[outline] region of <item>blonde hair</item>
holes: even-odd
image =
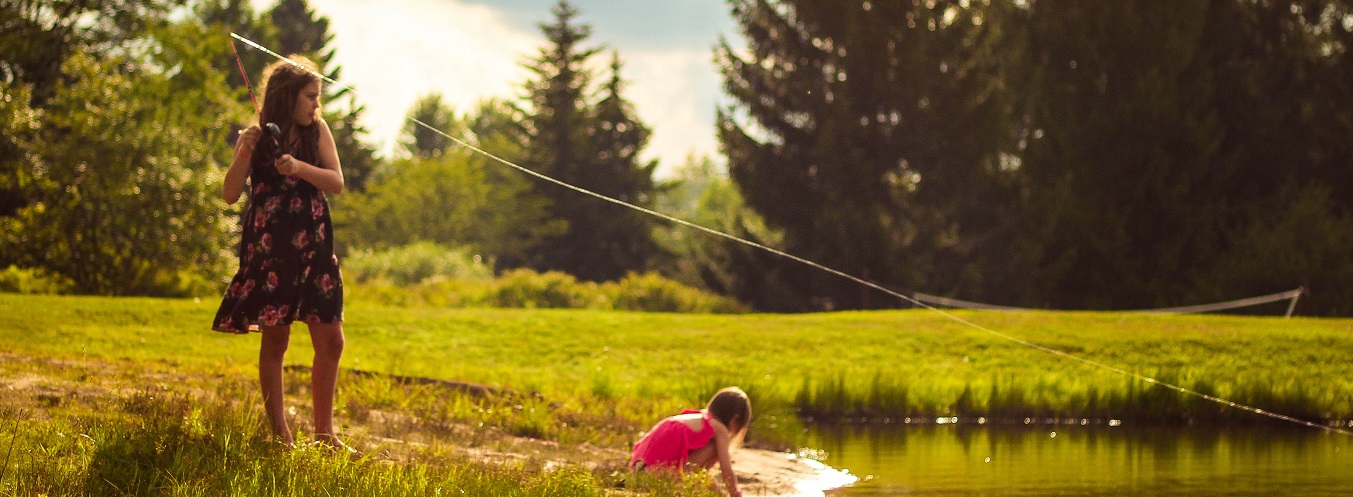
[[[718,391],[707,403],[706,410],[710,415],[728,427],[736,446],[740,444],[748,429],[752,415],[750,401],[746,393],[738,387],[727,387]]]

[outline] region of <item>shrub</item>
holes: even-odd
[[[654,273],[632,274],[619,281],[603,283],[581,282],[569,274],[553,271],[541,273],[528,269],[513,269],[494,279],[455,279],[432,277],[415,284],[397,284],[393,278],[354,278],[356,282],[347,286],[352,300],[363,300],[390,305],[436,307],[574,308],[654,312],[726,313],[746,312],[746,308],[735,300],[681,284]]]
[[[488,301],[490,305],[501,307],[538,308],[588,308],[588,295],[596,295],[595,284],[579,282],[569,274],[553,271],[540,273],[527,269],[517,269],[508,272],[499,277]]]
[[[693,312],[730,313],[745,312],[746,308],[733,299],[702,291],[665,278],[658,274],[650,272],[642,274],[631,273],[618,282],[611,282],[602,286],[602,290],[613,309],[656,312]]]
[[[68,278],[50,274],[38,269],[21,268],[11,265],[0,272],[0,292],[32,294],[59,294],[71,292],[75,284]]]
[[[441,280],[486,280],[492,278],[492,268],[466,247],[452,248],[425,241],[382,250],[355,250],[342,261],[344,275],[355,282],[368,282],[383,281],[400,286],[414,285]]]

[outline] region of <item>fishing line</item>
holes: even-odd
[[[868,287],[937,313],[953,321],[1021,345],[1091,366],[1106,370],[1230,407],[1279,420],[1336,433],[1353,436],[1353,431],[1332,427],[1265,410],[1225,399],[1071,354],[1009,335],[975,323],[901,293],[844,272],[769,246],[682,219],[573,185],[519,165],[442,131],[413,117],[406,117],[407,121],[414,123],[461,146],[523,173],[543,181],[614,204],[650,215],[660,219],[768,252]],[[289,59],[232,32],[231,37],[267,54],[307,71],[327,82],[360,96],[359,92],[350,87],[317,72],[312,71]]]

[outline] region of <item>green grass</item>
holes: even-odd
[[[258,338],[209,332],[216,301],[0,294],[0,387],[23,393],[0,401],[0,458],[14,445],[0,480],[0,493],[55,493],[199,495],[238,490],[245,494],[309,495],[338,486],[364,493],[429,495],[467,489],[502,495],[599,494],[619,485],[641,486],[659,496],[708,493],[704,486],[647,481],[622,483],[626,444],[660,417],[700,403],[719,386],[741,385],[754,399],[753,445],[791,448],[803,422],[935,416],[1122,419],[1124,424],[1166,422],[1250,423],[1265,419],[1021,345],[930,311],[850,312],[800,315],[642,313],[590,310],[388,307],[352,302],[347,309],[345,367],[370,373],[340,378],[338,421],[366,450],[366,458],[352,462],[321,451],[281,452],[264,442],[254,384]],[[1318,422],[1353,418],[1353,382],[1346,359],[1353,355],[1353,320],[1035,312],[1031,313],[959,312],[960,317],[1003,334],[1253,406]],[[288,369],[288,404],[297,408],[293,422],[306,430],[309,376],[301,367]],[[302,367],[310,358],[309,340],[301,325],[294,332],[288,363]],[[527,454],[503,462],[482,454]],[[464,384],[486,385],[489,393],[464,391]]]

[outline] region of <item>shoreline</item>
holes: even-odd
[[[733,454],[733,466],[744,494],[780,497],[824,497],[828,491],[845,487],[857,482],[858,478],[847,471],[834,468],[813,459],[799,457],[795,454],[761,449],[742,448]]]

